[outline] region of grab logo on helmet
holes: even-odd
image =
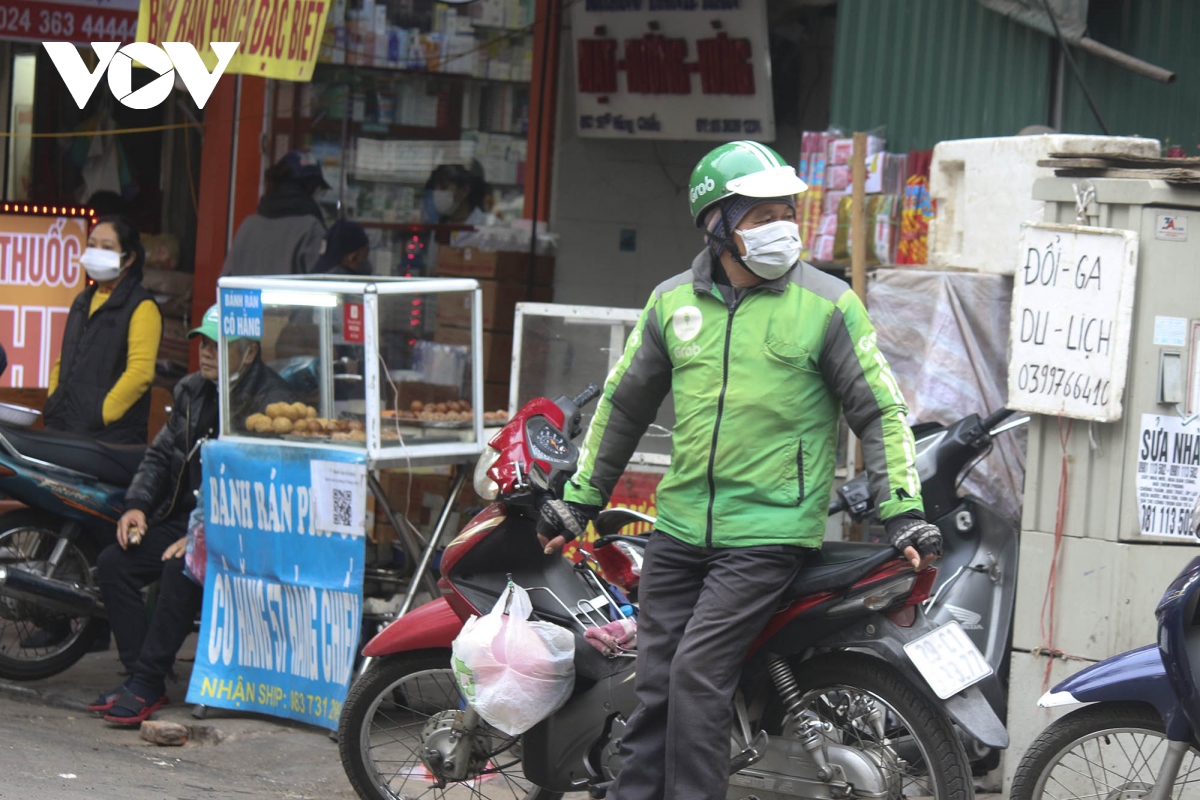
[[[699,183],[691,189],[690,198],[692,204],[700,197],[715,189],[715,183],[711,176],[705,179],[703,183]]]

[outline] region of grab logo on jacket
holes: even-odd
[[[688,342],[695,338],[700,332],[702,325],[702,316],[698,307],[690,305],[679,308],[672,317],[672,325],[674,333],[681,342]]]

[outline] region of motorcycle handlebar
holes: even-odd
[[[578,408],[582,408],[595,399],[601,394],[602,388],[593,383],[589,383],[587,387],[578,395],[572,401]]]
[[[980,423],[984,431],[989,431],[1016,412],[1004,408],[1001,408],[986,418]]]

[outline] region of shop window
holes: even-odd
[[[13,55],[10,118],[9,129],[13,135],[8,139],[8,171],[5,198],[12,200],[29,200],[32,179],[32,138],[34,119],[34,94],[36,67],[36,56],[32,54],[17,54]]]
[[[450,7],[427,0],[395,0],[357,3],[333,4],[318,64],[311,83],[273,82],[269,155],[274,161],[292,149],[309,149],[319,159],[331,189],[319,198],[329,220],[342,216],[361,223],[370,235],[372,272],[378,275],[426,275],[432,273],[439,245],[453,244],[454,237],[484,227],[508,226],[523,215],[534,18],[534,0],[480,0],[465,7]]]

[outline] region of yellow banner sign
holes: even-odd
[[[311,80],[326,22],[329,0],[142,0],[138,16],[137,40],[157,44],[164,42],[187,42],[193,44],[210,70],[216,64],[217,56],[209,46],[211,42],[238,42],[239,46],[226,72],[303,82]]]

